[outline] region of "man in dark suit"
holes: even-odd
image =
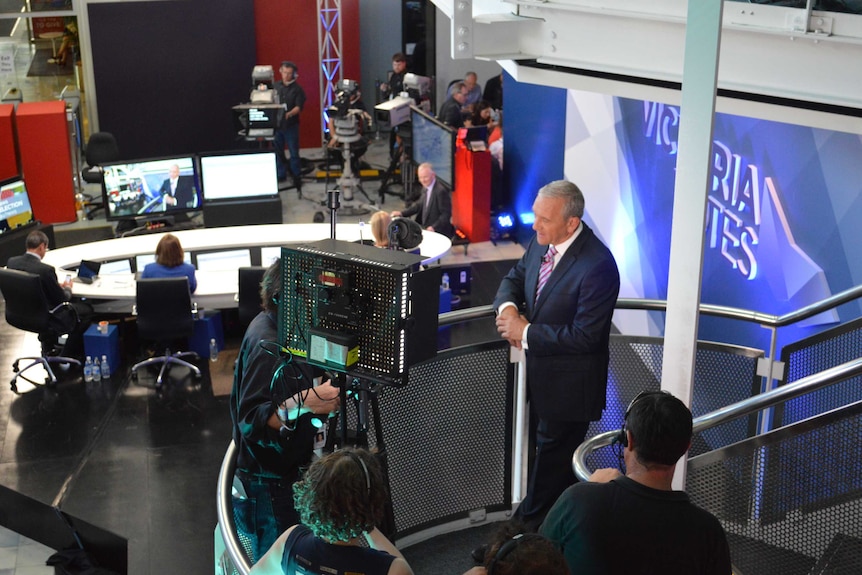
[[[560,179],[541,188],[533,205],[535,237],[531,240],[523,256],[502,281],[494,302],[498,332],[513,346],[526,351],[527,387],[530,406],[531,439],[535,437],[535,455],[531,467],[526,495],[514,517],[536,530],[560,494],[576,480],[571,466],[573,453],[584,438],[590,421],[599,419],[604,410],[609,359],[609,332],[620,285],[619,273],[613,255],[582,220],[585,204],[583,195],[576,185]]]
[[[458,82],[451,87],[451,95],[441,106],[436,119],[442,123],[454,128],[460,128],[464,126],[464,116],[462,108],[467,100],[468,90],[464,82]]]
[[[423,191],[418,199],[402,211],[391,211],[392,218],[401,216],[408,217],[416,214],[416,220],[425,230],[434,231],[451,238],[454,233],[454,228],[451,223],[452,207],[450,192],[443,183],[436,180],[436,176],[430,163],[423,163],[418,167],[417,174],[420,183],[423,187]]]
[[[58,282],[56,273],[53,267],[41,261],[48,249],[49,239],[44,232],[37,230],[30,233],[25,240],[26,252],[22,255],[10,257],[7,263],[7,268],[39,275],[49,308],[53,308],[58,305],[71,299],[71,280],[65,281],[62,285]],[[69,335],[65,352],[68,355],[79,356],[83,351],[83,331],[80,327],[83,323],[79,323]],[[58,341],[58,334],[53,331],[38,334],[43,355],[51,355]],[[75,307],[80,317],[89,318],[92,310],[87,306]]]
[[[197,208],[197,197],[194,186],[194,178],[191,176],[181,176],[179,167],[176,163],[169,167],[169,177],[165,179],[159,190],[160,195],[164,198],[166,206],[177,206],[181,208]]]

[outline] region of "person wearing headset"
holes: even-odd
[[[233,504],[238,534],[249,540],[253,562],[258,560],[284,530],[298,522],[299,518],[293,504],[293,483],[300,479],[302,469],[309,465],[320,434],[324,431],[327,416],[339,409],[339,389],[327,381],[315,386],[315,379],[323,373],[303,363],[294,361],[290,353],[278,344],[277,323],[278,302],[281,289],[281,262],[279,258],[265,272],[261,285],[262,310],[251,322],[244,336],[238,356],[230,402],[230,409],[233,426],[232,436],[237,449]]]
[[[312,464],[303,479],[294,486],[294,499],[302,520],[282,533],[266,554],[251,570],[251,574],[338,573],[352,573],[368,575],[412,575],[413,571],[399,550],[376,526],[382,521],[387,497],[387,490],[382,471],[375,456],[367,450],[346,447],[326,455]]]
[[[724,530],[715,516],[691,503],[686,493],[671,489],[676,463],[690,447],[692,436],[692,414],[682,401],[665,391],[646,391],[636,396],[626,411],[622,430],[616,440],[622,448],[626,474],[612,468],[596,470],[588,483],[578,483],[564,491],[547,515],[540,532],[562,548],[570,569],[580,575],[612,573],[644,574],[661,573],[696,573],[700,575],[729,575],[731,571],[729,548]]]
[[[274,85],[284,112],[278,128],[275,132],[273,142],[276,152],[278,181],[286,180],[289,171],[293,179],[294,187],[301,193],[300,125],[300,115],[306,100],[305,92],[297,81],[298,75],[298,67],[294,62],[286,60],[281,63],[279,70],[282,80]],[[285,159],[284,153],[285,145],[288,149],[290,154],[289,166]]]
[[[513,520],[502,524],[486,547],[486,553],[482,565],[474,567],[463,575],[569,575],[570,570],[562,553],[550,540],[541,535],[529,532],[526,525]]]

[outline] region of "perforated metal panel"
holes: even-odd
[[[796,573],[862,573],[862,504],[862,460],[859,439],[862,434],[862,401],[809,421],[795,424],[689,460],[687,490],[693,502],[718,516],[729,535],[733,563],[740,573],[762,575]],[[812,474],[802,461],[817,461],[817,472]],[[819,570],[810,571],[816,563]]]
[[[384,387],[378,398],[383,436],[388,458],[388,469],[397,538],[443,522],[467,517],[470,510],[483,509],[490,511],[511,508],[511,447],[513,370],[506,341],[500,341],[441,352],[436,358],[410,368],[408,385],[400,388]],[[371,421],[369,443],[374,447],[376,430]],[[354,412],[347,418],[351,425],[356,425]]]
[[[858,319],[833,329],[784,347],[782,351],[782,359],[786,364],[786,376],[784,384],[793,382],[824,370],[857,358],[862,354],[862,319]],[[856,378],[815,392],[788,402],[780,409],[776,410],[776,425],[789,424],[862,399],[862,380]]]
[[[411,301],[417,286],[424,289],[429,282],[418,281],[423,273],[413,273],[413,269],[422,259],[418,256],[333,240],[323,240],[311,244],[282,248],[282,291],[279,303],[279,338],[283,346],[302,357],[307,357],[311,348],[310,328],[321,328],[343,335],[355,337],[359,351],[357,363],[349,368],[351,374],[393,385],[401,385],[408,366],[408,338],[418,338],[420,333],[431,337],[436,332],[437,302]],[[431,349],[423,358],[432,356],[435,350]]]
[[[610,341],[610,366],[606,408],[600,421],[592,422],[586,437],[621,428],[625,411],[633,398],[643,390],[659,390],[662,371],[663,338],[656,338],[612,335]],[[757,358],[763,355],[761,351],[729,345],[699,341],[695,359],[695,380],[693,392],[692,411],[695,417],[732,403],[749,397],[759,389],[759,381],[756,375]],[[735,420],[697,435],[694,439],[690,456],[724,446],[752,435],[755,430],[755,418]],[[619,466],[619,460],[613,449],[601,449],[587,456],[587,465],[592,469]]]

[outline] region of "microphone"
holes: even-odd
[[[358,224],[359,226],[360,243],[364,245],[363,230],[365,225],[364,221],[360,220]]]

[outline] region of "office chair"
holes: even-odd
[[[194,332],[194,320],[187,277],[140,279],[136,281],[136,306],[138,334],[143,339],[163,343],[192,336]],[[161,368],[156,383],[156,390],[161,389],[164,376],[171,365],[183,365],[193,372],[196,379],[201,379],[201,373],[198,367],[181,358],[187,357],[198,359],[198,354],[194,352],[177,352],[172,354],[166,345],[164,355],[149,358],[134,365],[131,372],[132,378],[137,380],[139,368],[160,364]]]
[[[238,320],[240,325],[244,330],[262,309],[260,297],[260,283],[267,268],[260,266],[252,266],[250,267],[240,267],[238,270],[239,275],[238,282]]]
[[[66,301],[50,310],[38,275],[16,270],[0,268],[0,289],[5,299],[5,316],[7,323],[19,329],[35,333],[53,332],[60,336],[71,330],[69,325],[61,327],[70,317],[76,324],[78,320],[76,309]],[[58,382],[51,364],[82,365],[77,359],[61,356],[41,355],[14,359],[13,366],[14,375],[10,383],[11,389],[14,393],[18,393],[16,380],[20,377],[34,385],[53,385]],[[23,373],[37,365],[41,365],[47,373],[43,384],[29,378]],[[23,360],[32,362],[19,370],[19,363]]]
[[[109,132],[96,132],[91,135],[85,147],[85,160],[87,164],[80,174],[86,183],[102,185],[103,177],[102,165],[119,159],[119,151],[115,137]],[[98,202],[88,195],[84,205],[87,219],[93,219],[93,214],[104,207],[100,196]]]

